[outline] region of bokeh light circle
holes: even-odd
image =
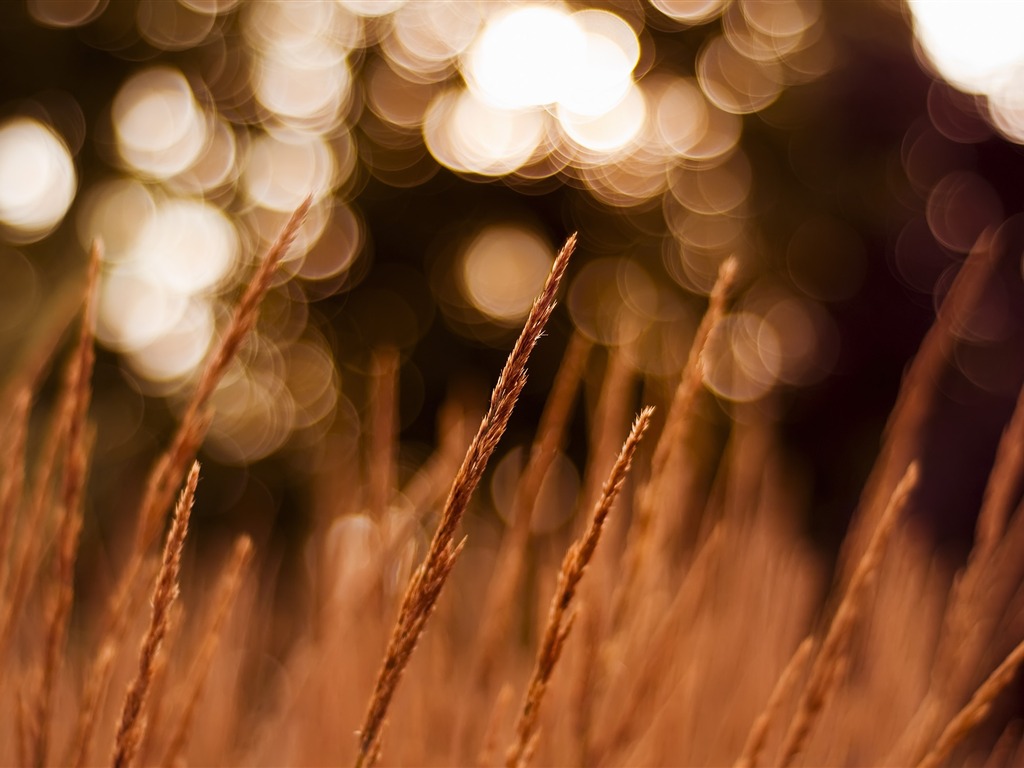
[[[119,152],[125,163],[138,172],[156,178],[165,179],[185,170],[199,157],[207,141],[207,120],[196,103],[190,84],[179,70],[161,66],[143,70],[135,74],[123,84],[112,102],[112,117]]]
[[[36,120],[25,118],[15,118],[0,125],[0,222],[14,230],[19,240],[35,240],[45,235],[63,219],[76,193],[77,178],[71,156],[65,143],[49,128]]]
[[[486,227],[467,244],[461,256],[459,277],[466,299],[479,310],[500,323],[512,324],[522,320],[528,312],[535,296],[540,292],[553,261],[553,252],[550,244],[532,230],[517,226],[499,224]]]
[[[750,312],[735,312],[722,319],[709,338],[702,356],[704,380],[708,388],[724,399],[736,402],[748,402],[760,399],[771,390],[778,380],[783,358],[778,333],[770,323]]]
[[[567,91],[575,63],[585,56],[586,40],[584,32],[568,13],[555,6],[539,5],[520,5],[492,15],[466,57],[464,73],[473,90],[485,101],[503,109],[518,109],[555,103]]]

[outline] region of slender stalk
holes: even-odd
[[[144,736],[145,722],[143,714],[151,687],[159,653],[170,622],[171,609],[178,595],[181,558],[199,474],[199,462],[194,462],[179,500],[165,546],[160,570],[153,591],[150,623],[140,649],[137,673],[128,687],[119,720],[111,762],[115,768],[123,768],[132,764]]]
[[[794,717],[784,738],[777,764],[782,768],[788,767],[804,748],[812,730],[838,682],[837,669],[846,663],[851,637],[868,597],[888,541],[900,515],[918,479],[917,463],[910,463],[894,492],[850,580],[842,600],[830,624],[813,665]]]
[[[66,421],[61,482],[54,588],[45,641],[41,680],[36,703],[33,726],[33,762],[39,767],[47,763],[54,688],[62,666],[64,641],[74,593],[74,570],[82,521],[82,509],[88,453],[89,433],[87,426],[88,409],[91,396],[91,379],[95,356],[91,320],[102,250],[99,242],[94,242],[90,252],[86,291],[81,324],[76,346],[69,364],[58,406],[59,412]]]
[[[184,706],[176,719],[176,723],[169,731],[172,735],[160,764],[168,766],[175,765],[187,742],[190,726],[217,649],[226,619],[240,589],[244,572],[252,554],[252,541],[243,535],[236,542],[231,560],[225,570],[218,587],[210,624],[203,633],[203,640],[195,656],[195,660],[186,681],[186,690]]]
[[[995,699],[1014,678],[1024,659],[1024,642],[1020,642],[1014,649],[991,674],[973,695],[970,700],[950,722],[946,727],[931,750],[918,762],[918,768],[937,768],[945,763],[953,751],[987,715]]]
[[[488,462],[505,430],[515,404],[526,382],[526,363],[556,305],[556,295],[576,243],[576,235],[572,234],[558,253],[541,294],[534,302],[523,329],[512,350],[493,390],[490,403],[450,490],[439,524],[423,562],[410,579],[368,707],[359,736],[356,766],[371,765],[379,752],[381,732],[389,706],[401,677],[459,553],[463,544],[455,544],[455,533]]]
[[[516,737],[506,753],[506,768],[521,768],[526,765],[534,748],[540,707],[553,672],[571,630],[575,614],[567,614],[577,587],[598,544],[605,520],[626,479],[635,451],[649,424],[653,409],[647,406],[638,415],[603,488],[602,495],[594,509],[589,526],[582,538],[571,546],[563,561],[555,594],[552,599],[545,631],[538,652],[533,672],[525,694],[516,729]]]

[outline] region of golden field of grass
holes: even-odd
[[[565,436],[590,347],[577,338],[568,345],[517,484],[512,519],[499,537],[473,519],[473,497],[525,383],[528,359],[554,309],[576,238],[564,245],[494,388],[478,428],[468,405],[449,403],[441,443],[402,490],[404,506],[391,506],[394,387],[378,391],[379,434],[369,436],[375,470],[356,494],[345,469],[317,481],[322,514],[307,548],[307,606],[284,615],[259,586],[258,550],[243,536],[219,563],[189,558],[189,514],[203,487],[197,456],[209,425],[210,396],[253,325],[276,267],[306,210],[300,207],[258,269],[206,364],[178,430],[151,470],[115,580],[104,600],[76,601],[76,557],[89,494],[92,335],[84,320],[67,353],[51,420],[28,459],[30,417],[57,341],[9,378],[0,406],[0,763],[7,765],[671,765],[1020,765],[1024,759],[1019,723],[1008,722],[1004,696],[1024,656],[1020,584],[1024,569],[1024,520],[1012,495],[1024,467],[1024,404],[1018,406],[997,451],[968,564],[956,575],[943,566],[915,521],[901,514],[919,479],[914,447],[930,370],[943,359],[953,315],[970,307],[990,263],[983,243],[969,257],[903,382],[881,450],[834,574],[797,529],[802,493],[789,479],[770,423],[755,416],[734,423],[708,495],[697,483],[695,410],[704,397],[701,352],[729,307],[735,264],[724,265],[673,396],[656,410],[632,402],[629,373],[611,352],[600,394],[587,413],[589,453],[572,525],[544,539],[531,537],[531,516],[544,514],[540,479]],[[291,628],[287,654],[270,653],[271,636],[282,621]],[[95,246],[82,318],[88,318],[101,254]]]

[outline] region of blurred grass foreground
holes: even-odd
[[[0,764],[7,765],[853,765],[1022,765],[1022,664],[1024,660],[1024,184],[1021,12],[1013,2],[936,0],[614,0],[602,3],[459,0],[22,0],[0,4],[0,530]]]

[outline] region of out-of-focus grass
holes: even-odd
[[[771,424],[755,418],[736,422],[707,500],[694,487],[695,408],[703,398],[701,351],[727,306],[730,269],[725,269],[672,404],[661,420],[645,408],[629,437],[613,429],[632,408],[622,362],[608,365],[604,395],[588,405],[592,449],[584,507],[566,529],[532,541],[514,519],[497,542],[472,516],[472,493],[515,405],[530,352],[555,304],[561,258],[500,378],[476,438],[469,440],[466,403],[447,404],[449,430],[419,474],[403,488],[348,487],[344,466],[313,481],[323,511],[306,549],[306,603],[290,609],[272,601],[248,559],[262,556],[242,537],[223,563],[191,560],[186,532],[192,496],[204,492],[194,464],[160,557],[155,547],[173,496],[201,442],[207,412],[201,389],[172,446],[158,461],[135,524],[137,533],[106,602],[75,601],[74,565],[82,516],[91,513],[87,467],[94,426],[88,420],[91,337],[84,322],[37,457],[23,470],[40,363],[29,357],[0,404],[0,563],[0,762],[7,764],[223,765],[450,764],[625,765],[1020,764],[1021,730],[991,712],[1022,661],[1019,587],[1024,570],[1024,523],[1011,492],[1023,470],[1024,405],[1005,432],[991,477],[977,548],[957,578],[943,568],[902,506],[917,490],[916,409],[952,314],[972,310],[968,279],[950,291],[935,328],[907,377],[872,484],[834,581],[794,526],[801,510]],[[542,458],[560,441],[590,348],[581,345],[570,354],[531,450]],[[393,385],[376,387],[379,433],[366,441],[378,458],[393,455]],[[545,500],[529,463],[518,481],[517,515],[546,515]],[[236,333],[249,329],[267,275],[258,272],[240,304]],[[214,376],[237,347],[229,333],[205,369]],[[287,654],[277,654],[271,638],[283,621],[292,628]],[[394,475],[379,470],[358,481],[367,487]],[[380,501],[359,512],[350,501],[359,496]],[[397,376],[396,365],[381,365],[380,377]]]

